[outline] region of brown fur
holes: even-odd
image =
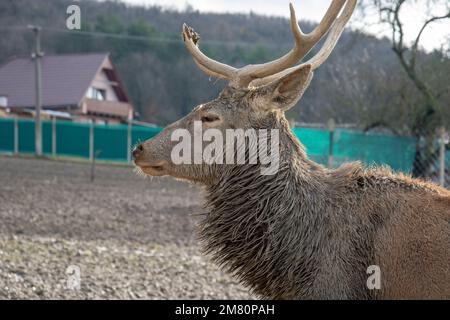
[[[335,170],[328,170],[308,160],[296,139],[289,130],[285,130],[282,145],[291,145],[284,152],[282,168],[276,177],[261,177],[256,169],[250,174],[252,168],[235,168],[225,174],[221,183],[208,187],[208,207],[210,212],[202,223],[201,235],[207,250],[217,262],[225,266],[258,294],[267,298],[323,298],[346,299],[391,298],[450,298],[450,271],[449,267],[450,247],[450,199],[448,191],[432,184],[412,179],[401,174],[395,174],[386,168],[375,168],[364,170],[359,163],[346,164]],[[382,283],[381,290],[369,290],[366,285],[367,275],[366,270],[369,265],[380,265]]]

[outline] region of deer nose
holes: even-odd
[[[143,148],[142,144],[138,144],[140,145],[136,146],[132,152],[132,155],[135,160],[143,153]]]

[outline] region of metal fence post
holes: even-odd
[[[52,117],[52,156],[55,157],[56,157],[57,151],[57,142],[56,125],[56,117]]]
[[[94,161],[94,156],[95,158],[94,151],[94,145],[95,141],[94,132],[94,121],[92,118],[90,123],[89,138],[89,159],[92,161]]]
[[[439,182],[442,187],[445,187],[445,163],[446,145],[448,142],[448,137],[446,133],[445,128],[441,127],[439,134]]]
[[[130,163],[131,163],[131,156],[132,138],[132,120],[130,119],[128,120],[127,137],[127,162]]]
[[[329,119],[327,125],[330,132],[329,137],[329,142],[328,161],[328,167],[331,168],[333,167],[333,163],[334,161],[333,156],[334,150],[334,138],[335,122],[333,118]]]
[[[14,154],[18,154],[19,152],[19,125],[18,118],[16,115],[14,118]]]
[[[95,172],[96,162],[96,158],[100,155],[101,151],[102,150],[98,150],[94,153],[91,164],[91,168],[90,181],[93,182],[94,182],[95,178]]]

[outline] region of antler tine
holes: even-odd
[[[198,34],[190,27],[183,23],[183,39],[186,47],[193,57],[200,69],[209,75],[214,77],[223,78],[231,80],[235,78],[237,71],[237,69],[226,64],[221,63],[210,58],[201,52],[197,45],[200,38]]]
[[[304,34],[298,24],[294,7],[292,3],[290,3],[291,22],[291,28],[294,36],[295,44],[294,48],[289,53],[278,59],[264,64],[256,65],[250,65],[238,70],[238,75],[241,85],[248,85],[252,80],[269,76],[277,73],[296,64],[300,60],[312,49],[329,30],[347,0],[333,0],[326,13],[317,27],[310,33]]]
[[[357,0],[347,0],[347,3],[340,16],[335,20],[333,25],[323,45],[317,54],[307,61],[297,66],[289,68],[275,74],[266,77],[253,80],[249,85],[255,87],[263,85],[271,82],[297,69],[309,64],[313,70],[317,69],[329,56],[333,50],[337,43],[340,37],[343,32],[344,28],[351,16],[357,4]],[[314,29],[313,33],[316,31]]]
[[[214,72],[208,69],[198,62],[199,61],[195,59],[197,58],[193,58],[194,61],[199,69],[211,77],[219,79],[230,79],[225,76],[221,74],[217,73]]]
[[[285,55],[273,61],[267,63],[255,65],[249,65],[238,70],[239,83],[243,86],[248,85],[248,83],[257,78],[262,78],[278,72],[291,66],[298,62],[308,51],[305,40],[306,36],[302,31],[298,23],[295,10],[292,3],[289,4],[290,10],[290,23],[295,43],[293,48]]]
[[[346,5],[341,15],[336,19],[330,32],[322,47],[317,54],[303,64],[311,64],[313,70],[317,69],[329,56],[333,50],[337,43],[344,30],[345,26],[351,17],[357,3],[357,0],[348,0]]]

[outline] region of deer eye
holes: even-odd
[[[217,116],[213,115],[204,115],[206,116],[202,116],[201,119],[202,122],[212,122],[220,120],[221,119]]]

